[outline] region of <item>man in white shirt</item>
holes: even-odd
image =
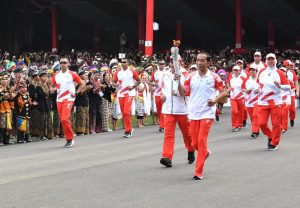
[[[208,70],[209,62],[207,54],[203,53],[197,54],[197,59],[196,61],[198,70],[194,72],[189,75],[184,83],[184,89],[187,96],[190,96],[189,116],[190,120],[190,130],[192,138],[192,143],[195,148],[198,152],[197,155],[197,159],[193,179],[197,180],[201,180],[203,176],[204,163],[206,159],[212,152],[207,148],[207,140],[209,132],[215,117],[216,107],[216,103],[221,99],[227,95],[225,91],[216,96],[216,91],[223,91],[223,83],[219,76],[212,72]]]
[[[188,108],[185,93],[182,87],[185,79],[183,75],[174,74],[174,67],[172,62],[170,62],[170,70],[166,72],[163,77],[162,86],[162,98],[163,102],[162,111],[165,117],[164,120],[165,124],[164,141],[163,146],[162,157],[160,161],[161,164],[167,167],[172,167],[172,160],[174,152],[175,132],[176,124],[177,122],[181,131],[184,141],[185,146],[188,151],[188,162],[189,164],[193,163],[195,159],[194,152],[194,148],[192,145],[191,135],[190,135],[188,119]],[[175,81],[179,83],[177,85]],[[177,89],[173,88],[177,86]]]
[[[74,146],[74,135],[71,124],[70,120],[70,116],[74,102],[77,92],[80,92],[85,85],[78,75],[78,74],[74,72],[69,70],[69,62],[67,58],[60,58],[60,70],[53,75],[52,79],[52,83],[53,87],[57,90],[57,108],[64,133],[67,143],[66,141],[65,147],[68,148]],[[75,86],[76,82],[79,86],[79,87],[76,93]]]
[[[154,83],[155,87],[155,91],[154,94],[156,107],[157,111],[157,115],[159,120],[159,132],[164,132],[164,116],[162,113],[162,106],[163,104],[161,98],[162,88],[161,83],[162,85],[162,80],[165,72],[164,67],[165,69],[165,61],[163,60],[159,60],[159,64],[158,69],[153,72],[155,73],[152,73],[151,79]]]
[[[263,62],[262,61],[262,57],[261,52],[257,51],[254,54],[254,62],[253,62],[247,66],[245,70],[248,72],[250,72],[250,65],[253,69],[254,67],[257,71],[257,73],[261,72],[259,71],[267,67],[267,65]]]
[[[118,91],[117,96],[119,100],[120,108],[122,113],[124,124],[125,132],[123,136],[124,137],[129,139],[132,135],[133,131],[131,119],[132,101],[133,103],[134,96],[136,96],[136,92],[135,88],[140,84],[140,79],[136,71],[132,69],[129,68],[129,60],[125,58],[121,60],[122,65],[122,69],[114,74],[113,81],[117,84],[119,84],[119,88]]]

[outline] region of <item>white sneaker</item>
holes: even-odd
[[[206,158],[204,159],[206,159],[211,155],[212,151],[208,149],[207,152]]]
[[[69,148],[73,146],[75,143],[74,139],[67,141],[65,145],[65,148]]]

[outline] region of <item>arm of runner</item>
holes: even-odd
[[[224,97],[228,96],[228,90],[225,90],[219,94],[215,99],[209,99],[208,102],[208,106],[212,106],[219,102],[220,102],[220,99],[221,101]]]

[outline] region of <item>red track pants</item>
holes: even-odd
[[[247,121],[247,108],[244,104],[244,110],[243,117],[243,121]]]
[[[164,128],[164,114],[162,114],[162,108],[163,102],[161,100],[160,96],[155,96],[155,100],[157,112],[157,114],[159,121],[159,126],[160,128]]]
[[[295,100],[295,96],[291,96],[291,104],[289,108],[289,114],[290,120],[295,120],[296,111]]]
[[[281,126],[280,128],[281,122],[281,105],[273,105],[269,106],[258,106],[258,123],[260,128],[264,134],[265,135],[272,140],[271,143],[273,145],[277,146],[279,143],[281,135]],[[272,130],[268,127],[268,122],[269,116],[271,116]]]
[[[283,103],[281,110],[281,129],[287,131],[288,129],[288,117],[289,107],[291,106],[284,104]]]
[[[230,100],[231,104],[231,108],[232,124],[232,128],[240,128],[242,127],[242,123],[244,118],[244,99],[232,99]]]
[[[66,140],[69,141],[73,139],[74,135],[72,128],[71,122],[70,121],[70,117],[74,101],[68,101],[67,99],[62,102],[57,102],[57,108],[60,119],[64,133]]]
[[[131,96],[127,96],[123,97],[119,97],[119,102],[121,111],[123,118],[125,132],[131,132],[132,130],[131,112],[133,99],[135,97]]]
[[[253,133],[257,133],[259,132],[258,117],[258,106],[256,105],[253,107],[248,107],[247,110],[249,114],[250,119],[252,124],[252,128],[251,129]]]
[[[174,152],[175,132],[176,125],[177,121],[182,134],[185,146],[189,152],[190,152],[194,151],[194,147],[192,145],[192,141],[191,136],[189,130],[189,125],[187,115],[179,115],[165,114],[165,119],[164,117],[165,124],[164,139],[162,156],[165,158],[168,158],[172,160]]]
[[[191,120],[190,125],[190,130],[192,138],[192,143],[195,148],[198,151],[197,156],[195,170],[194,175],[197,176],[202,176],[205,161],[207,154],[207,140],[210,129],[213,123],[213,119],[203,119],[201,120]]]

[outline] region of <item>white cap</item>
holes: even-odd
[[[261,56],[261,52],[257,51],[254,53],[254,56]]]
[[[249,67],[250,70],[252,68],[257,70],[257,65],[254,63],[252,63]]]
[[[240,67],[236,65],[235,65],[232,70],[240,70]]]
[[[276,58],[276,57],[274,53],[269,53],[268,55],[267,53],[266,59],[271,58],[277,59]]]
[[[195,68],[197,69],[197,65],[196,64],[192,64],[190,67],[190,69]]]
[[[236,63],[241,62],[243,65],[243,60],[240,60],[240,59],[236,61]]]
[[[110,67],[112,64],[113,63],[118,63],[118,60],[113,58],[113,59],[110,60],[109,65]]]

